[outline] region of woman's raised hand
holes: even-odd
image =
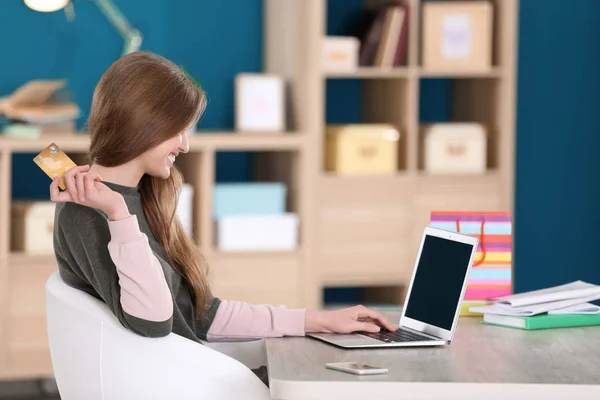
[[[85,165],[72,168],[66,172],[64,177],[66,190],[61,192],[58,185],[60,180],[56,176],[50,186],[50,197],[53,202],[72,202],[89,207],[97,209],[105,213],[110,220],[117,220],[126,218],[130,215],[127,207],[122,195],[112,190],[107,186],[101,182],[101,177],[96,172],[89,172],[89,166]]]

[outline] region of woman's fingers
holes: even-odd
[[[377,324],[368,322],[361,321],[356,321],[353,325],[353,327],[352,332],[359,331],[375,333],[379,332],[381,329]]]
[[[363,306],[358,306],[359,319],[362,318],[369,318],[378,323],[387,330],[394,331],[398,329],[397,326],[391,323],[384,314],[378,311],[367,308]]]
[[[50,186],[50,195],[51,201],[56,202],[63,202],[72,201],[72,200],[68,192],[61,192],[59,189],[59,183],[60,179],[58,177],[54,178]]]
[[[76,175],[81,172],[86,172],[89,170],[89,166],[86,165],[82,166],[74,167],[65,172],[64,179],[67,191],[70,195],[73,201],[79,201],[78,197],[77,188],[77,184],[75,178]]]
[[[89,199],[97,189],[95,186],[95,177],[100,175],[96,173],[88,173],[85,175],[84,182],[84,187],[86,194],[86,195]]]
[[[78,202],[81,204],[85,204],[86,201],[88,196],[87,195],[85,187],[84,178],[85,180],[85,173],[79,173],[75,175],[76,186],[77,188]]]

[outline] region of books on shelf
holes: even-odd
[[[470,311],[483,313],[483,323],[531,330],[564,327],[600,325],[600,306],[589,303],[600,298],[600,286],[581,281],[575,281],[570,283],[544,289],[506,296],[495,298],[493,303],[489,305],[470,307]]]
[[[72,134],[75,130],[75,121],[79,116],[80,110],[77,104],[69,99],[68,93],[64,91],[66,84],[65,80],[32,80],[20,87],[11,95],[0,100],[0,112],[10,123],[3,127],[1,134],[5,137],[36,138],[50,134]]]
[[[360,29],[359,35],[360,39],[359,62],[360,66],[367,66],[390,67],[406,65],[408,41],[408,24],[409,10],[407,4],[402,1],[396,1],[391,4],[380,7],[366,17],[366,21]]]

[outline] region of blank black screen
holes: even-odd
[[[473,246],[463,243],[453,241],[438,237],[427,235],[424,242],[423,247],[409,299],[407,303],[406,316],[419,321],[445,329],[450,331],[460,297]]]

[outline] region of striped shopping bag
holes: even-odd
[[[512,294],[512,216],[510,212],[452,211],[432,211],[430,217],[430,226],[441,229],[477,236],[480,240],[474,263],[470,273],[460,315],[482,315],[478,313],[473,313],[468,310],[470,306],[489,304],[493,298]]]

